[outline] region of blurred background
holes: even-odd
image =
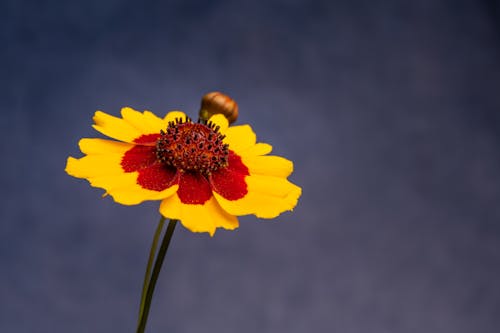
[[[194,234],[179,226],[175,232],[156,291],[148,326],[150,332],[375,332],[499,332],[500,323],[500,2],[495,0],[350,1],[314,0],[222,1],[179,0],[161,1],[95,0],[71,1],[1,0],[0,5],[0,155],[0,332],[134,332],[141,287],[149,246],[159,217],[157,201],[125,208],[100,195],[104,192],[64,173],[67,156],[81,157],[77,145],[79,138],[99,136],[91,127],[93,113],[97,108],[117,116],[122,105],[163,114],[177,108],[195,117],[203,94],[217,89],[232,96],[240,105],[240,123],[251,123],[260,140],[274,145],[274,153],[295,160],[295,172],[289,179],[303,187],[303,195],[295,211],[271,221],[240,217],[241,228],[233,232],[219,230],[213,239],[206,234]]]

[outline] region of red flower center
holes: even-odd
[[[228,165],[228,158],[229,152],[228,145],[223,143],[224,135],[219,134],[219,127],[211,122],[205,123],[192,123],[189,118],[183,119],[179,118],[174,122],[170,122],[166,130],[166,132],[162,130],[159,138],[156,143],[156,155],[158,160],[164,164],[183,171],[200,173],[204,175],[208,175],[215,171]]]
[[[230,150],[228,145],[223,143],[224,135],[219,133],[219,127],[210,122],[202,123],[192,123],[189,118],[183,119],[179,118],[174,122],[170,122],[166,130],[156,134],[146,134],[134,139],[135,145],[125,153],[121,161],[121,167],[126,172],[138,172],[137,182],[142,188],[155,191],[162,191],[175,184],[179,185],[177,194],[181,202],[187,204],[203,204],[212,197],[213,190],[228,200],[237,200],[245,196],[248,192],[245,178],[249,173],[248,169],[243,163],[241,157]]]

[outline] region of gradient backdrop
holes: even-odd
[[[240,123],[251,123],[260,140],[274,144],[275,153],[296,161],[292,180],[303,187],[303,195],[295,211],[268,222],[245,216],[236,232],[218,231],[214,238],[177,227],[160,279],[149,322],[149,332],[290,332],[388,332],[491,333],[500,331],[500,1],[332,1],[326,0],[210,1],[193,0],[153,1],[99,0],[72,1],[1,0],[0,5],[1,48],[0,55],[0,185],[0,332],[133,332],[148,249],[159,216],[156,202],[126,208],[100,196],[103,192],[63,173],[67,156],[80,156],[77,146],[78,138],[97,136],[90,123],[96,108],[117,115],[123,105],[162,114],[179,108],[195,118],[202,94],[214,90],[225,91],[240,103]]]

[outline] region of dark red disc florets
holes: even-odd
[[[169,123],[166,131],[161,130],[161,135],[156,144],[156,154],[158,160],[167,165],[186,172],[195,172],[207,175],[214,171],[227,166],[229,152],[228,145],[223,143],[224,135],[219,133],[219,127],[212,122],[192,123],[190,118],[186,117],[186,119],[179,118]]]

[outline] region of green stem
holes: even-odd
[[[149,313],[152,298],[157,280],[171,239],[176,226],[177,220],[170,220],[159,250],[156,259],[147,289],[145,297],[144,302],[143,310],[140,317],[137,329],[137,333],[143,333],[145,329]]]
[[[140,306],[139,311],[139,321],[142,316],[143,312],[146,293],[149,284],[149,280],[151,275],[151,271],[157,248],[158,243],[165,221],[165,217],[161,216],[161,218],[156,229],[151,247],[150,251],[146,270],[143,283]]]

